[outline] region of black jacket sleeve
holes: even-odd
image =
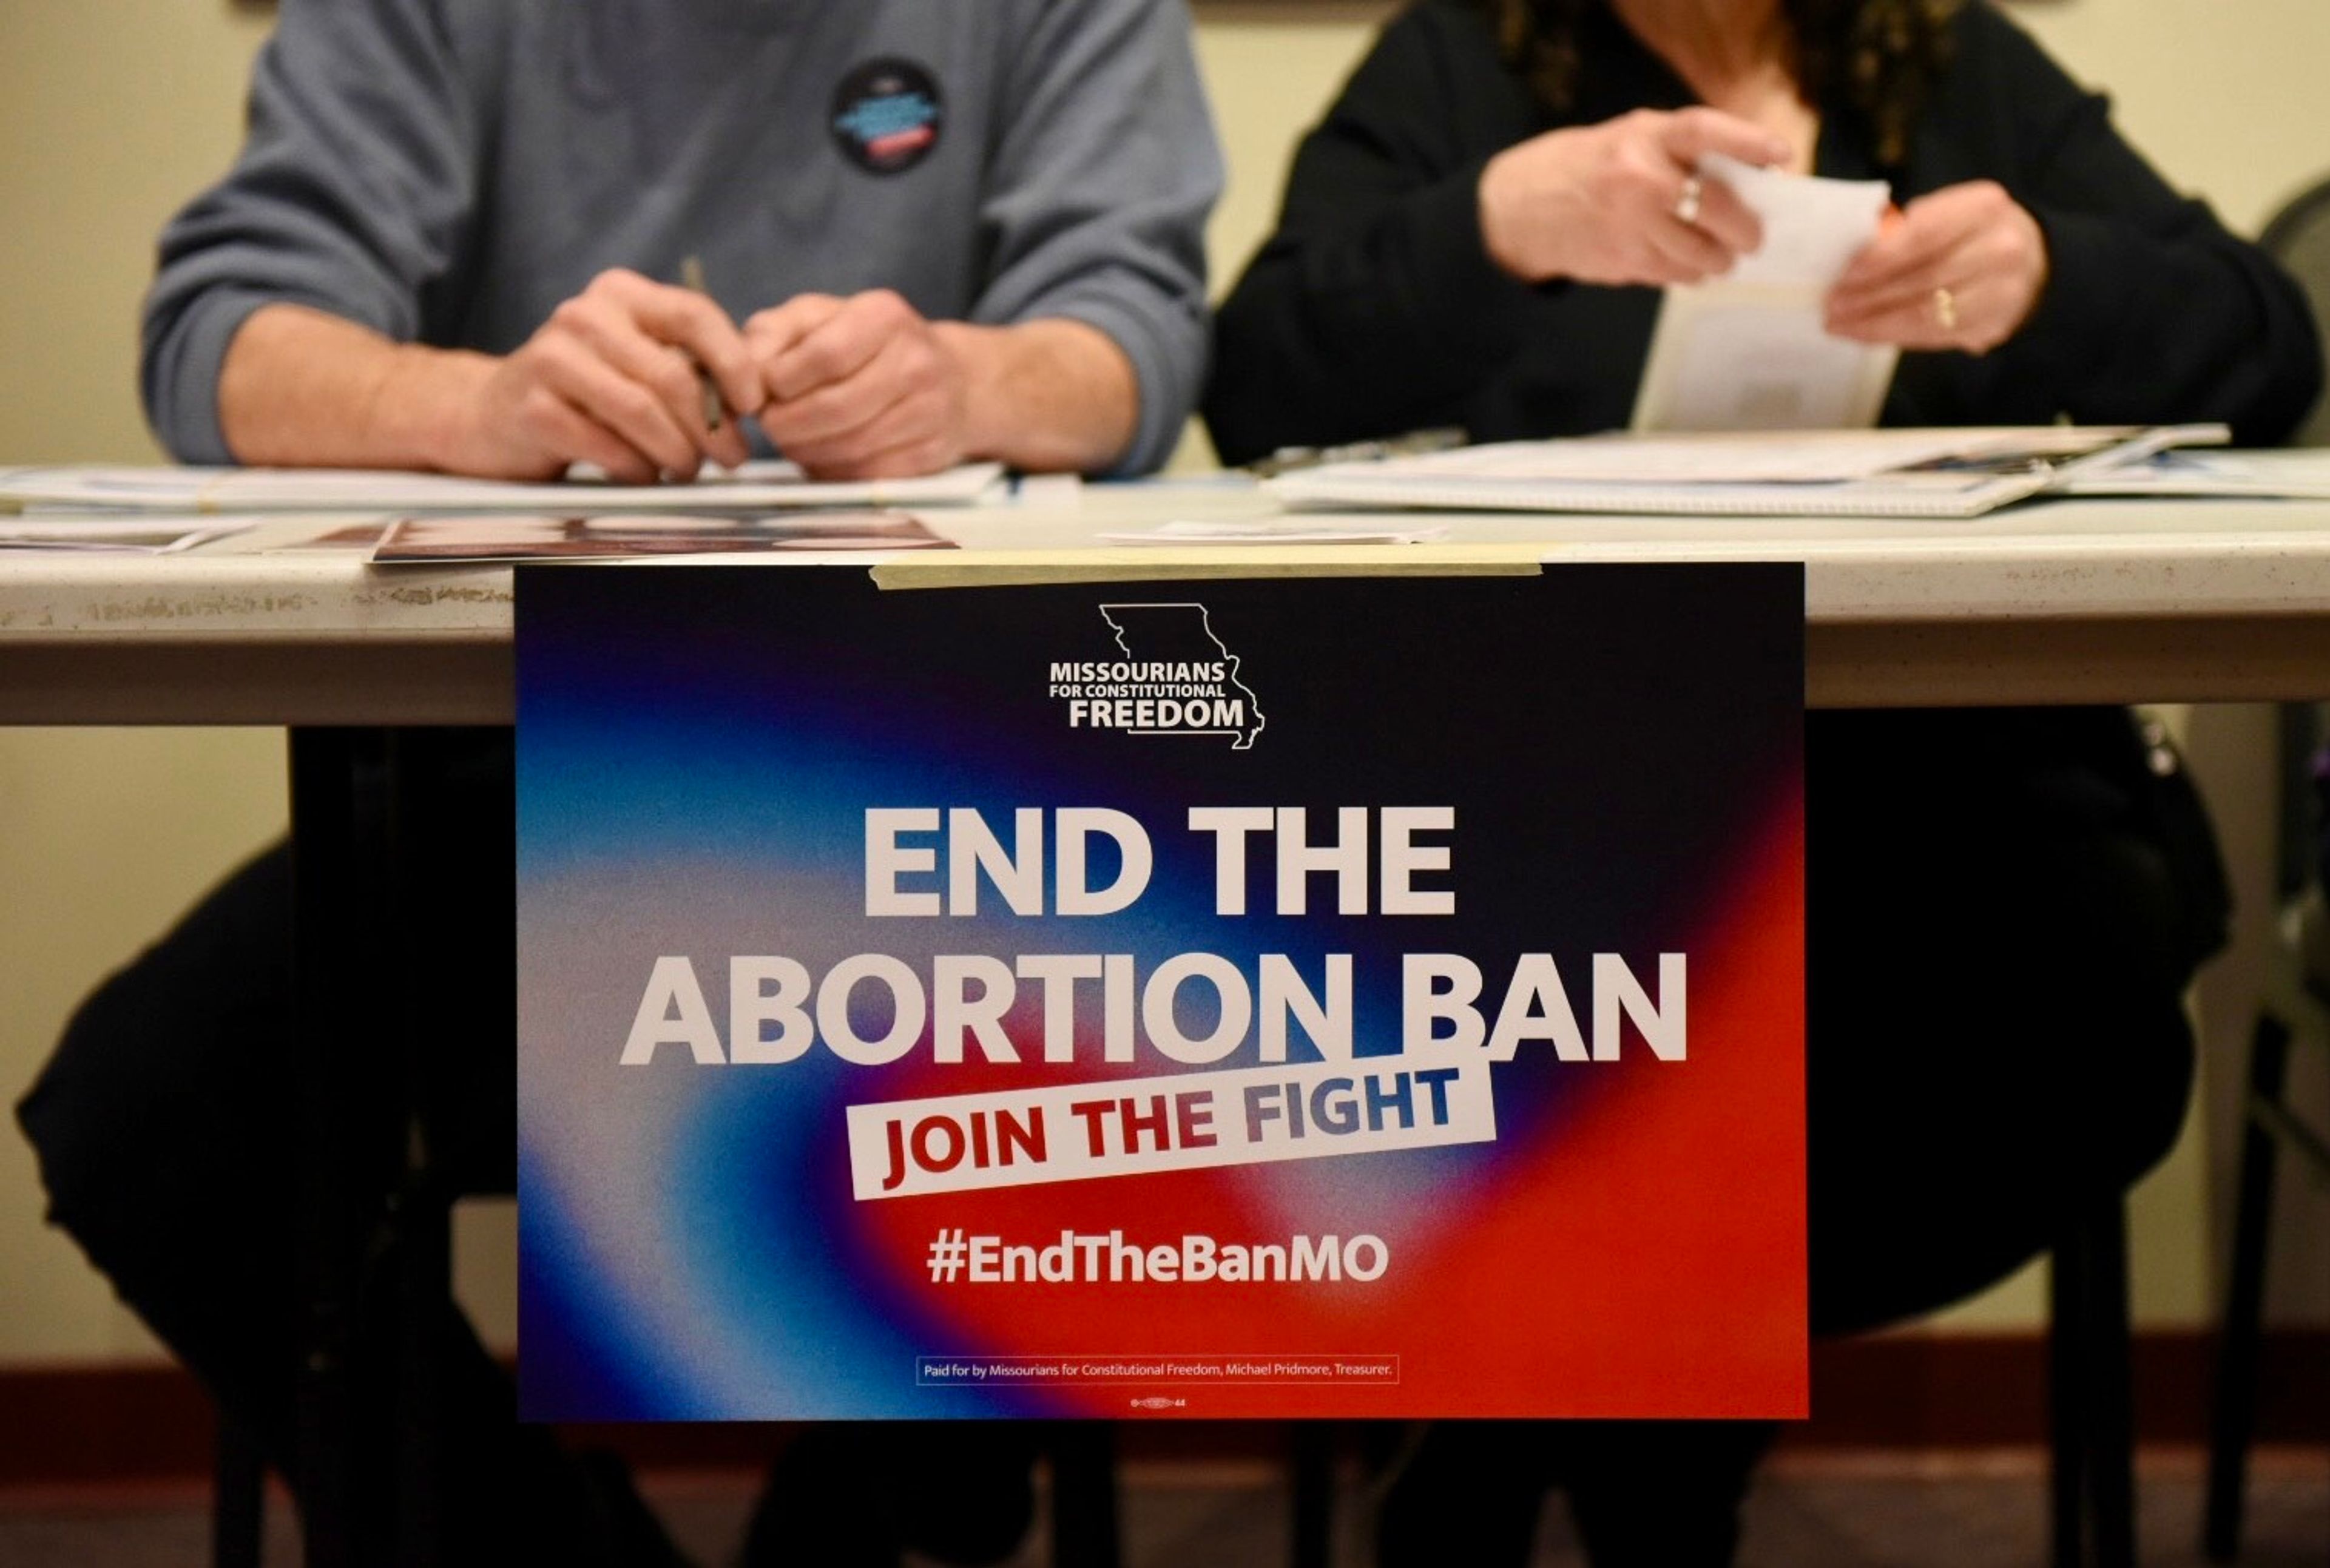
[[[1392,22],[1322,122],[1300,145],[1278,227],[1250,265],[1217,316],[1215,373],[1203,412],[1223,460],[1239,462],[1280,446],[1344,441],[1410,430],[1493,374],[1517,347],[1530,290],[1495,267],[1482,246],[1476,191],[1487,148],[1513,144],[1538,129],[1518,82],[1488,94],[1460,92],[1450,33],[1469,19],[1418,9]]]
[[[2065,415],[2087,424],[2225,421],[2243,445],[2268,445],[2285,438],[2307,412],[2322,384],[2321,348],[2301,291],[2260,250],[2229,234],[2204,204],[2178,196],[2111,126],[2107,100],[2079,87],[2022,32],[1987,5],[1968,5],[1955,35],[1958,52],[1926,119],[1915,162],[1928,185],[1994,177],[2039,222],[2049,252],[2050,278],[2032,317],[2008,343],[1981,361],[1958,361],[1946,390],[1903,363],[1903,394],[1888,415],[1903,423],[2036,423]]]

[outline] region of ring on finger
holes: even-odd
[[[1698,175],[1685,176],[1672,210],[1674,217],[1684,223],[1695,225],[1699,218],[1703,190],[1702,181]]]
[[[1946,287],[1937,287],[1933,291],[1931,301],[1933,316],[1939,328],[1946,332],[1957,330],[1959,319],[1956,299],[1952,290]]]

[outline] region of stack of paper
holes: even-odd
[[[2219,425],[2131,428],[2059,426],[1653,436],[1625,434],[1487,445],[1407,458],[1320,467],[1269,480],[1266,489],[1290,505],[1656,514],[1889,516],[1946,518],[1972,517],[2022,498],[2054,491],[2095,470],[2146,459],[2169,446],[2223,442],[2229,433]]]

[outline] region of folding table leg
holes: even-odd
[[[427,1031],[436,1027],[437,993],[427,985],[397,985],[393,1022],[398,1165],[386,1221],[394,1267],[393,1450],[396,1481],[394,1527],[399,1568],[435,1568],[447,1550],[440,1502],[445,1492],[441,1346],[451,1293],[450,1198],[440,1179],[421,1107],[429,1102]],[[444,837],[445,825],[424,753],[417,756],[407,732],[391,732],[385,741],[382,851],[386,859],[384,889],[389,944],[376,958],[404,976],[430,972],[432,900],[443,894],[431,880],[434,860],[422,851]]]
[[[355,1449],[361,1420],[354,1375],[366,1259],[381,1231],[381,1201],[394,1169],[396,1126],[389,1091],[392,1027],[386,1010],[374,1003],[386,921],[380,893],[386,886],[385,733],[368,729],[302,728],[291,732],[290,757],[295,901],[295,1104],[298,1106],[300,1345],[294,1457],[308,1568],[341,1568],[358,1560],[355,1489],[365,1483]]]

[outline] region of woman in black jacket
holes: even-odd
[[[1222,309],[1207,417],[1224,460],[1452,424],[1487,441],[1586,433],[1626,423],[1662,286],[1712,277],[1760,241],[1754,217],[1696,165],[1708,151],[1832,176],[1889,179],[1901,212],[1851,266],[1827,301],[1831,331],[1903,350],[1882,417],[1888,424],[2227,422],[2244,444],[2280,440],[2318,392],[2321,353],[2300,294],[2268,261],[2170,189],[2114,132],[2104,109],[1988,5],[1933,0],[1426,0],[1397,18],[1298,154],[1280,223]],[[1807,727],[1809,1240],[1814,1331],[1849,1333],[1927,1311],[1995,1281],[2051,1244],[2070,1213],[2112,1199],[2171,1146],[2189,1094],[2193,1047],[2180,993],[2223,931],[2222,884],[2191,796],[2118,708],[1817,714]],[[1729,1562],[1741,1487],[1769,1429],[1719,1423],[1438,1427],[1394,1486],[1378,1528],[1383,1562],[1435,1561],[1458,1528],[1482,1563],[1523,1561],[1544,1485],[1560,1479],[1597,1564]]]
[[[1595,432],[1626,423],[1662,285],[1709,276],[1753,242],[1753,222],[1718,184],[1692,182],[1695,157],[1709,149],[1838,177],[1889,179],[1904,214],[1849,272],[1832,304],[1837,330],[1907,349],[1884,411],[1886,424],[2225,421],[2243,445],[2277,442],[2304,416],[2320,385],[2320,352],[2300,293],[2265,257],[2170,190],[2110,127],[2103,100],[2079,89],[2020,32],[1986,5],[1894,0],[1432,0],[1396,19],[1297,156],[1279,225],[1222,309],[1206,416],[1223,460],[1240,462],[1280,444],[1319,444],[1456,424],[1482,441]],[[1687,183],[1697,194],[1691,219],[1680,215]]]

